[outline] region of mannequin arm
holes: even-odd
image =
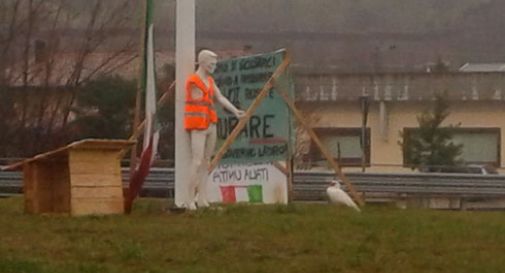
[[[241,118],[246,113],[242,110],[238,109],[224,96],[222,94],[217,85],[214,85],[215,95],[215,97],[220,104],[226,109],[233,113],[237,118]]]

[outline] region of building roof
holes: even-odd
[[[297,100],[301,102],[357,101],[360,97],[365,96],[375,101],[431,101],[438,94],[445,94],[450,100],[473,101],[505,101],[505,74],[501,72],[494,72],[482,73],[478,72],[468,73],[456,72],[452,73],[403,73],[381,74],[330,74],[308,75],[298,74],[295,78],[295,92]]]
[[[465,63],[459,70],[459,71],[464,72],[505,72],[505,63]]]

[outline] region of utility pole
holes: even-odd
[[[360,143],[361,149],[361,162],[362,172],[365,172],[366,165],[366,161],[367,153],[366,155],[367,142],[367,138],[366,129],[368,116],[369,104],[369,100],[368,96],[360,96],[359,99],[362,114],[361,135],[360,139],[361,139]]]

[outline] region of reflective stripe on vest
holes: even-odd
[[[208,77],[209,88],[208,89],[197,74],[191,74],[186,83],[186,100],[185,105],[184,126],[186,130],[198,129],[200,130],[209,128],[210,123],[217,123],[217,115],[214,108],[214,82],[212,77]],[[196,87],[201,90],[203,95],[201,99],[192,99],[192,89]]]

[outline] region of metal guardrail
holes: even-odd
[[[175,173],[173,168],[151,168],[150,172],[144,184],[141,192],[141,196],[160,197],[174,198],[175,180]],[[124,187],[128,187],[129,175],[129,169],[123,168],[122,172],[123,182]]]
[[[425,197],[481,197],[492,198],[505,197],[505,175],[499,175],[452,174],[435,174],[431,173],[413,174],[395,174],[373,173],[346,173],[346,175],[353,184],[358,192],[364,194],[365,199],[371,199],[373,195],[382,194],[391,198],[400,197],[414,196]],[[321,200],[325,198],[324,192],[328,183],[334,176],[332,172],[323,172],[301,171],[295,173],[293,185],[295,199],[308,200]]]
[[[0,170],[0,197],[5,197],[22,193],[22,176],[21,172],[1,172]]]
[[[395,174],[373,173],[346,173],[358,192],[362,193],[368,202],[378,194],[382,194],[392,197],[418,196],[431,197],[435,196],[454,197],[505,198],[505,175],[445,174],[422,173],[418,174]],[[325,200],[325,190],[329,182],[335,175],[330,172],[296,171],[294,175],[293,188],[294,200],[309,201]],[[174,170],[170,168],[152,168],[141,193],[142,196],[163,197],[174,197]],[[0,172],[0,196],[6,196],[22,193],[22,177],[20,172]],[[124,186],[128,181],[128,169],[123,169],[123,176]]]

